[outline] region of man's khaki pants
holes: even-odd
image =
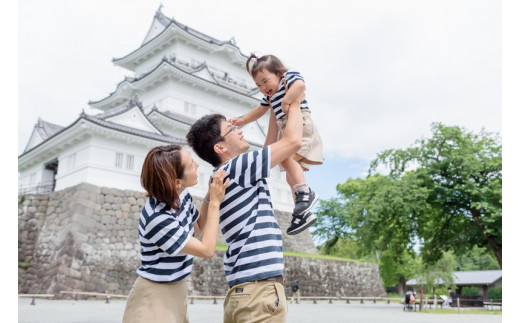
[[[282,323],[286,322],[287,308],[286,298],[283,285],[278,282],[262,280],[254,282],[248,282],[236,285],[228,290],[224,304],[224,323],[250,323],[271,322]]]

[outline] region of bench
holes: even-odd
[[[424,299],[423,301],[423,305],[429,305],[430,310],[432,307],[432,305],[435,305],[436,308],[439,304],[440,305],[442,309],[442,305],[443,306],[445,301],[441,299]]]
[[[31,297],[32,299],[30,306],[31,305],[36,305],[35,300],[37,298],[54,298],[55,295],[53,294],[19,294],[18,297]]]
[[[109,303],[111,297],[112,298],[128,298],[128,295],[116,294],[101,293],[95,292],[88,292],[68,291],[60,291],[60,294],[72,294],[74,299],[77,300],[79,295],[88,296],[104,297],[106,299],[106,303]]]

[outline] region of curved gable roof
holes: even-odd
[[[128,78],[128,77],[117,85],[116,90],[109,94],[108,96],[97,101],[89,101],[88,104],[94,108],[102,109],[103,101],[106,101],[116,96],[126,84],[133,85],[137,85],[151,75],[157,72],[164,66],[170,68],[182,75],[189,78],[192,77],[205,82],[209,85],[217,86],[225,90],[231,91],[242,96],[245,96],[256,101],[260,101],[254,97],[259,91],[256,86],[252,88],[248,88],[246,84],[240,84],[232,80],[220,78],[208,68],[208,66],[204,63],[194,68],[189,67],[183,62],[171,57],[164,57],[157,66],[136,78]],[[204,71],[211,76],[209,80],[200,74],[203,70]]]
[[[179,22],[172,18],[167,18],[161,11],[159,7],[153,19],[165,27],[161,31],[154,35],[149,32],[141,46],[123,57],[117,58],[113,58],[112,60],[114,64],[130,69],[129,61],[132,61],[131,57],[141,51],[146,47],[151,46],[154,40],[164,36],[170,31],[176,30],[184,33],[188,36],[202,41],[211,47],[220,48],[227,47],[233,51],[245,61],[248,57],[241,52],[239,47],[235,45],[234,37],[226,41],[219,40]],[[170,33],[171,37],[176,33]]]

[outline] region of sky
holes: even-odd
[[[5,75],[2,84],[9,120],[18,118],[18,141],[4,140],[20,156],[38,118],[65,126],[77,119],[82,111],[89,113],[88,103],[108,96],[129,72],[113,65],[112,59],[125,56],[141,44],[160,4],[167,16],[220,40],[234,39],[244,54],[275,54],[290,68],[300,71],[305,78],[309,104],[324,143],[325,165],[314,167],[306,175],[311,186],[325,199],[335,196],[335,186],[349,179],[366,176],[369,162],[386,149],[410,147],[417,139],[429,137],[432,122],[460,126],[475,133],[483,129],[502,135],[504,146],[504,176],[511,180],[504,182],[504,193],[515,191],[515,152],[507,147],[515,146],[518,101],[519,73],[517,39],[519,4],[512,0],[452,0],[276,1],[246,2],[242,1],[106,0],[73,1],[59,0],[23,0],[13,4],[3,2],[0,21],[11,50],[2,51]],[[10,160],[9,184],[17,182],[13,154]],[[7,124],[2,131],[7,140],[12,133],[12,126]],[[509,257],[504,257],[504,266],[510,266]],[[512,226],[505,224],[504,237]],[[513,217],[503,219],[509,224]],[[509,126],[503,130],[502,121]]]
[[[301,72],[306,82],[306,95],[324,144],[325,165],[311,168],[307,175],[308,182],[324,200],[336,194],[335,187],[349,178],[366,176],[369,162],[385,149],[409,147],[416,140],[430,135],[431,123],[436,122],[463,127],[471,131],[502,132],[501,89],[500,2],[485,0],[388,1],[384,0],[354,1],[311,1],[302,6],[300,1],[262,1],[260,6],[241,1],[105,1],[25,0],[19,2],[19,39],[18,154],[22,153],[38,118],[64,126],[71,124],[83,112],[92,112],[87,103],[107,97],[130,72],[113,64],[111,59],[122,57],[140,46],[161,3],[163,13],[197,30],[221,40],[234,39],[243,53],[275,54],[289,67]]]

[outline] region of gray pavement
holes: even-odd
[[[388,322],[411,323],[445,323],[449,322],[466,323],[497,323],[502,322],[502,315],[484,314],[468,314],[463,311],[459,314],[430,314],[418,312],[403,312],[402,305],[381,303],[374,304],[366,302],[362,304],[352,302],[348,304],[342,301],[335,301],[331,304],[324,300],[315,304],[311,301],[303,301],[299,304],[289,304],[287,323],[302,323],[311,322],[328,323],[345,322],[368,323]],[[25,323],[82,323],[86,322],[107,323],[121,322],[125,306],[125,300],[111,300],[108,304],[103,300],[57,300],[35,299],[35,305],[31,305],[31,298],[18,298],[18,322]],[[218,299],[218,304],[213,304],[213,300],[195,300],[193,304],[188,305],[190,323],[205,323],[222,322],[223,308],[223,301]]]

